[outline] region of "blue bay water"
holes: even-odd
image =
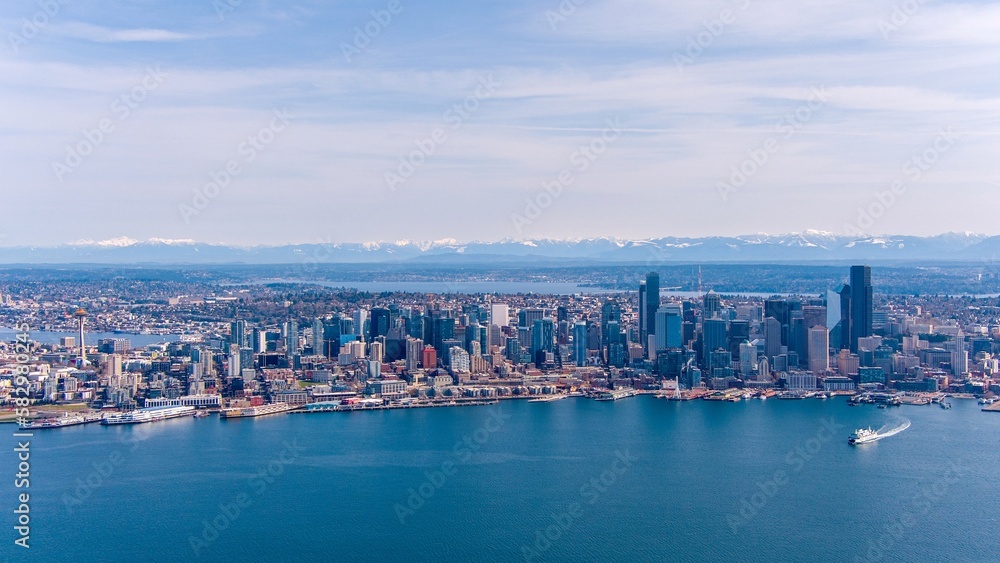
[[[99,339],[114,338],[124,338],[129,340],[132,347],[136,348],[154,344],[160,344],[180,340],[178,335],[163,335],[105,332],[86,332],[85,337],[88,346],[96,345]],[[71,332],[39,331],[32,329],[30,336],[31,340],[43,344],[57,344],[62,337],[70,337],[77,338],[77,333]],[[9,328],[0,327],[0,341],[15,341],[17,332]]]
[[[4,559],[48,561],[184,561],[198,559],[218,561],[517,561],[529,546],[540,561],[855,561],[991,561],[999,555],[987,547],[1000,525],[1000,510],[993,499],[1000,462],[1000,414],[981,412],[975,402],[954,400],[952,411],[932,406],[877,410],[869,406],[849,407],[843,400],[751,401],[742,403],[678,402],[640,397],[609,403],[576,398],[547,404],[507,401],[495,406],[276,416],[242,420],[183,419],[131,427],[82,426],[36,433],[32,441],[32,529],[30,558],[3,546]],[[874,444],[851,448],[845,440],[855,427],[893,425],[906,418],[911,428]],[[401,509],[421,486],[428,497],[410,513]],[[242,496],[245,505],[231,522],[221,515]],[[223,528],[212,542],[201,536],[213,519]],[[6,477],[4,500],[13,503],[12,481]],[[961,472],[953,481],[947,471],[956,465]],[[12,468],[10,447],[2,466]],[[897,523],[898,538],[885,530]],[[822,441],[832,424],[833,440]],[[435,471],[452,472],[441,481]]]

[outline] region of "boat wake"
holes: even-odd
[[[891,428],[888,423],[877,431],[878,439],[881,439],[893,436],[902,432],[909,428],[911,424],[911,420],[904,419],[902,423],[897,426]]]

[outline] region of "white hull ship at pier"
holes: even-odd
[[[43,418],[32,420],[22,427],[25,429],[39,429],[58,428],[85,424],[100,421],[102,416],[96,414],[90,415],[71,415],[67,414],[60,417]]]
[[[135,410],[122,413],[118,413],[107,415],[101,422],[102,425],[116,425],[139,424],[152,422],[193,415],[196,408],[189,406],[171,406],[169,407],[159,407]]]
[[[248,418],[289,412],[297,409],[301,406],[287,403],[274,403],[269,404],[256,406],[234,407],[227,408],[220,411],[220,417],[225,419],[234,418]]]

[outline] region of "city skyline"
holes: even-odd
[[[897,5],[890,1],[798,4],[776,1],[667,6],[652,2],[487,3],[465,14],[442,4],[300,2],[284,10],[259,2],[188,2],[172,4],[55,4],[51,16],[37,3],[8,3],[0,11],[6,38],[0,51],[0,102],[14,110],[5,116],[2,165],[9,175],[11,209],[36,209],[40,193],[53,217],[74,217],[36,229],[26,213],[13,215],[3,229],[0,245],[47,245],[118,237],[188,239],[238,244],[338,241],[624,237],[660,237],[665,216],[673,234],[691,236],[817,230],[927,234],[951,231],[1000,233],[986,215],[967,213],[971,201],[989,201],[997,186],[989,157],[997,152],[996,105],[988,72],[1000,8],[985,2]]]
[[[996,559],[996,541],[954,531],[956,521],[994,529],[1000,513],[981,502],[996,480],[1000,402],[1000,228],[989,211],[997,200],[1000,107],[994,51],[1000,47],[1000,3],[983,0],[481,0],[464,4],[434,0],[8,0],[0,3],[0,169],[4,174],[0,251],[0,418],[7,428],[7,558],[44,561],[326,561],[979,561]]]

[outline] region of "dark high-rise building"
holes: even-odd
[[[802,309],[803,318],[807,329],[810,329],[816,326],[821,326],[826,327],[827,323],[827,307],[824,305],[805,305]]]
[[[530,328],[534,326],[534,322],[545,317],[545,310],[538,308],[526,308],[528,309],[523,309],[518,312],[518,326],[523,327]]]
[[[341,324],[339,317],[335,317],[329,321],[323,324],[323,347],[322,354],[329,358],[337,358],[340,350]]]
[[[654,272],[650,272],[646,277],[646,309],[645,309],[647,329],[650,334],[655,334],[655,315],[660,305],[660,275]]]
[[[439,357],[444,358],[447,354],[446,342],[450,342],[455,336],[455,319],[444,317],[433,318],[433,346],[438,353]],[[462,343],[460,341],[456,344],[461,347]]]
[[[242,348],[248,346],[248,328],[245,320],[237,320],[230,323],[231,333],[229,342]]]
[[[606,348],[608,343],[608,322],[615,322],[620,324],[621,320],[621,307],[616,301],[607,301],[602,305],[600,330],[601,332],[601,348]]]
[[[574,324],[573,337],[573,353],[576,367],[586,366],[587,360],[587,338],[588,326],[586,322],[579,321]]]
[[[647,322],[645,313],[647,300],[646,297],[646,282],[641,280],[639,288],[638,307],[638,323],[639,327],[640,343],[645,347],[645,342],[647,339]]]
[[[385,308],[373,308],[370,315],[369,336],[369,342],[374,342],[377,337],[388,335],[391,324],[391,313],[389,309]]]
[[[734,321],[730,323],[728,346],[734,361],[740,361],[740,346],[744,341],[748,341],[750,337],[750,321]]]
[[[791,318],[790,314],[791,310],[788,300],[781,298],[772,298],[765,300],[764,317],[771,317],[777,320],[781,326],[780,337],[780,344],[787,346],[789,343],[789,330]]]
[[[789,331],[789,343],[788,348],[791,355],[792,351],[796,354],[799,361],[806,361],[808,357],[808,345],[809,331],[810,327],[806,323],[801,311],[793,311]],[[789,363],[789,367],[797,367],[798,363],[793,363],[790,358]]]
[[[549,318],[544,318],[535,321],[532,330],[532,356],[535,357],[540,352],[553,352],[555,339],[555,325],[553,319]]]
[[[624,367],[626,359],[626,351],[624,334],[622,333],[618,322],[614,321],[609,321],[607,331],[608,339],[607,362],[609,366],[616,367]]]
[[[765,340],[765,357],[770,361],[774,361],[771,359],[781,353],[781,326],[780,321],[771,316],[764,318],[763,325],[763,332]]]
[[[709,319],[716,318],[720,312],[721,306],[721,297],[713,291],[710,291],[704,295],[703,302],[704,308],[703,319]]]
[[[829,306],[832,308],[839,308],[840,315],[840,319],[831,331],[831,346],[835,349],[850,349],[850,314],[851,290],[850,285],[845,284],[835,293],[839,298],[839,302],[831,302]]]
[[[703,326],[703,349],[702,353],[703,361],[707,362],[711,352],[721,349],[728,351],[728,329],[726,321],[721,319],[709,319],[704,321]]]
[[[557,314],[556,321],[559,322],[568,321],[569,317],[568,315],[568,311],[567,307],[563,306],[557,306]]]
[[[852,352],[857,352],[858,346],[858,339],[871,336],[873,331],[873,291],[871,275],[871,268],[867,266],[852,266],[850,276],[850,348]]]

